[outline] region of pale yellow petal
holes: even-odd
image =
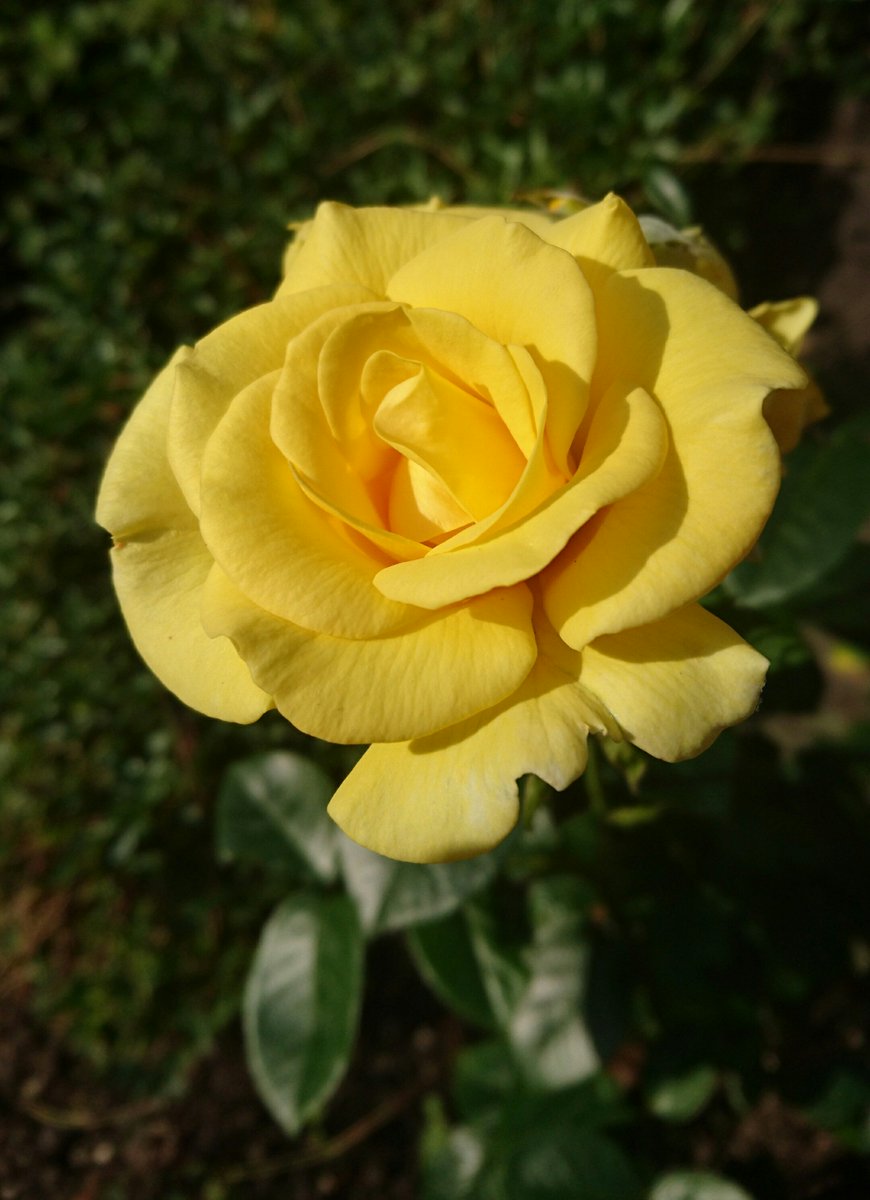
[[[379,297],[386,295],[386,282],[403,264],[468,222],[467,218],[442,212],[422,212],[418,210],[376,207],[355,209],[335,202],[325,202],[318,207],[315,217],[306,229],[303,244],[286,259],[286,274],[276,294],[282,296],[334,283],[351,283],[363,286]]]
[[[192,353],[184,347],[178,350],[154,380],[133,411],[116,442],[104,473],[97,501],[96,520],[117,539],[126,539],[143,532],[153,532],[168,529],[195,528],[196,520],[186,503],[167,458],[167,430],[177,367]]]
[[[749,317],[712,285],[684,271],[653,268],[641,272],[615,273],[600,294],[601,347],[595,387],[621,379],[646,388],[659,402],[670,428],[671,446],[661,471],[644,486],[626,495],[578,534],[546,572],[545,604],[549,616],[567,643],[579,648],[600,635],[649,622],[709,591],[754,544],[773,503],[780,481],[779,451],[762,415],[764,397],[776,387],[800,386],[806,378],[796,363]]]
[[[653,266],[655,261],[636,217],[629,207],[612,192],[602,200],[569,217],[554,223],[544,236],[548,242],[566,250],[577,260],[594,291],[600,287],[613,270],[623,270]]]
[[[785,349],[793,355],[800,354],[806,334],[816,318],[819,306],[816,300],[806,295],[779,302],[764,302],[749,310],[749,314]]]
[[[191,509],[198,515],[200,508],[200,470],[205,444],[234,396],[250,383],[282,366],[288,342],[323,313],[365,300],[369,293],[357,287],[337,286],[322,288],[302,296],[264,304],[245,311],[225,322],[196,344],[193,351],[185,358],[177,375],[172,403],[168,443],[170,462]]]
[[[112,560],[114,582],[124,616],[137,649],[156,676],[188,705],[214,717],[247,723],[256,719],[272,704],[268,696],[253,684],[247,669],[228,640],[212,641],[204,632],[199,615],[202,586],[213,562],[196,528],[196,522],[169,467],[166,445],[175,366],[188,352],[179,352],[149,388],[118,440],[106,470],[97,505],[97,519],[115,538]]]
[[[249,724],[273,706],[270,696],[255,685],[246,666],[227,637],[213,639],[205,634],[200,615],[203,586],[214,561],[196,530],[169,530],[126,542],[118,542],[112,552],[113,581],[132,639],[143,659],[161,682],[187,705],[213,718]]]
[[[562,647],[552,659],[542,652],[529,676],[517,691],[498,707],[431,737],[398,744],[373,744],[337,791],[328,812],[348,836],[377,853],[405,861],[436,862],[464,859],[493,848],[513,829],[519,813],[517,779],[526,774],[536,774],[555,788],[564,788],[581,774],[586,764],[586,739],[589,728],[601,732],[608,726],[576,678],[580,659]]]
[[[208,632],[230,636],[258,681],[274,695],[277,707],[291,722],[306,733],[338,743],[398,740],[435,732],[496,703],[517,689],[535,662],[536,644],[531,625],[531,598],[525,587],[496,592],[465,605],[417,620],[393,634],[381,638],[350,640],[312,634],[255,607],[217,567],[210,576],[202,614]]]
[[[508,207],[464,205],[444,205],[439,202],[433,205],[430,201],[428,206],[418,206],[424,211],[436,211],[476,220],[489,216],[495,216],[524,225],[540,236],[546,239],[548,231],[553,223],[553,217],[543,212],[532,209],[519,209]]]
[[[747,717],[756,709],[768,662],[725,624],[699,606],[689,605],[654,623],[597,639],[582,651],[581,681],[610,709],[628,739],[660,759],[674,761],[694,756],[706,748],[721,730]]]
[[[409,619],[407,607],[384,598],[371,582],[385,561],[384,556],[354,537],[303,494],[289,464],[270,438],[271,385],[268,379],[254,384],[235,398],[208,443],[203,463],[201,529],[212,554],[245,594],[264,609],[305,628],[343,637],[379,637]]]
[[[810,377],[807,386],[797,389],[781,389],[770,394],[765,401],[764,414],[783,454],[789,453],[799,442],[805,428],[828,415],[830,410],[818,386]],[[804,339],[818,312],[818,303],[810,297],[798,297],[787,301],[762,303],[751,310],[749,315],[756,320],[789,352],[796,355],[801,351]]]
[[[548,439],[556,465],[565,468],[573,438],[585,410],[596,350],[595,317],[591,291],[578,265],[569,254],[542,241],[526,227],[495,216],[462,226],[456,233],[421,252],[396,272],[387,285],[390,298],[421,308],[445,309],[465,317],[482,332],[501,344],[525,346],[532,352],[544,378],[548,396]]]
[[[640,388],[626,397],[615,389],[599,408],[591,427],[581,468],[573,479],[514,527],[497,531],[471,544],[449,549],[450,541],[432,550],[426,557],[385,567],[375,578],[375,585],[388,597],[427,608],[436,608],[500,586],[506,586],[533,577],[559,553],[573,533],[600,509],[637,488],[658,471],[666,448],[667,433],[658,406]]]
[[[484,334],[463,316],[436,309],[412,309],[407,310],[407,317],[421,345],[425,347],[431,363],[436,363],[449,378],[488,400],[499,414],[518,447],[527,458],[534,448],[538,432],[538,422],[543,407],[530,392],[523,368],[528,355],[518,347],[506,347]]]
[[[387,391],[374,416],[374,428],[380,437],[406,457],[424,467],[441,480],[466,513],[477,519],[488,515],[503,504],[513,491],[525,465],[523,456],[494,408],[437,372],[420,367],[411,377],[401,381]]]

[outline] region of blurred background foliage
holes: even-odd
[[[224,768],[239,757],[279,747],[301,749],[336,779],[348,760],[302,739],[274,714],[244,731],[187,713],[142,668],[126,636],[109,583],[105,538],[92,522],[94,495],[109,447],[146,381],[179,342],[191,342],[223,318],[270,295],[289,223],[326,197],[357,203],[445,200],[498,203],[536,189],[570,187],[594,199],[609,188],[680,225],[700,219],[734,259],[749,302],[812,290],[834,259],[833,221],[846,197],[842,175],[826,181],[803,151],[823,138],[843,97],[867,97],[865,6],[851,0],[756,0],[711,6],[696,0],[529,0],[522,7],[470,0],[373,6],[359,1],[104,0],[48,6],[7,0],[0,38],[0,133],[7,188],[0,229],[4,261],[0,507],[3,660],[0,741],[0,938],[6,994],[19,997],[37,1026],[122,1096],[184,1095],[193,1067],[236,1013],[258,927],[287,889],[282,874],[252,863],[229,869],[215,859],[213,803]],[[598,904],[616,905],[615,988],[636,1008],[625,1029],[666,1063],[628,1082],[655,1097],[643,1110],[672,1123],[663,1141],[616,1104],[611,1115],[641,1158],[662,1168],[697,1162],[696,1114],[713,1104],[713,1123],[734,1122],[766,1090],[789,1092],[771,1062],[792,1064],[794,1095],[852,1151],[866,1152],[870,1089],[846,1043],[866,1023],[867,929],[867,725],[846,710],[813,718],[824,681],[866,672],[868,553],[851,539],[866,518],[863,486],[867,362],[818,370],[840,421],[857,413],[845,434],[815,433],[772,534],[780,581],[742,575],[714,599],[723,613],[775,662],[764,713],[796,718],[732,738],[697,765],[635,783],[638,764],[602,764],[615,809],[587,817],[582,787],[567,804],[576,824],[567,864],[588,878],[597,939],[614,938]],[[467,1194],[436,1180],[474,1158],[490,1110],[470,1084],[452,1109],[461,1133],[430,1113],[427,1167],[431,1197]],[[624,954],[643,956],[643,986],[626,985]],[[687,1061],[667,1067],[668,1040],[687,1027],[693,1037],[673,1050]],[[771,1174],[763,1199],[803,1195]],[[823,1050],[805,1072],[801,1048],[818,1036]],[[678,1178],[657,1200],[694,1195]],[[795,593],[786,580],[800,560],[803,582]],[[557,1196],[528,1180],[527,1196]],[[865,393],[844,385],[861,369]],[[819,517],[811,498],[834,495]],[[682,1093],[655,1082],[680,1077]],[[469,1072],[496,1069],[481,1057]]]

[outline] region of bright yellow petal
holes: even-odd
[[[248,671],[228,640],[207,638],[200,620],[201,589],[213,561],[196,529],[196,522],[168,465],[166,443],[176,364],[189,352],[181,350],[161,372],[138,405],[117,442],[105,473],[97,507],[97,520],[113,534],[116,543],[112,553],[113,578],[122,609],[135,645],[153,673],[186,704],[211,716],[246,723],[257,719],[271,704],[269,697],[253,684]]]
[[[335,286],[321,288],[301,296],[264,304],[243,312],[224,323],[200,341],[182,363],[176,378],[169,429],[169,453],[171,464],[191,509],[198,515],[201,461],[206,443],[234,396],[250,383],[282,366],[289,341],[325,312],[365,300],[369,294],[359,287]]]
[[[302,493],[291,467],[270,437],[271,385],[268,379],[254,384],[235,398],[209,441],[203,463],[201,530],[214,558],[255,604],[304,628],[344,637],[379,637],[408,620],[407,607],[385,599],[371,582],[386,560],[372,547],[370,551]]]
[[[671,762],[693,756],[705,749],[722,729],[749,716],[757,705],[768,662],[719,619],[697,605],[689,605],[654,623],[598,639],[582,651],[581,681],[610,709],[628,739],[657,757]]]
[[[504,345],[523,345],[531,350],[545,380],[548,397],[548,436],[555,463],[564,470],[572,440],[585,410],[596,349],[595,317],[591,291],[577,264],[569,254],[542,241],[526,227],[497,217],[489,217],[466,225],[406,263],[388,282],[389,297],[416,307],[442,309],[462,315],[489,337]]]
[[[653,266],[655,261],[636,217],[629,207],[615,194],[611,193],[599,202],[569,217],[554,223],[544,236],[549,243],[567,250],[577,260],[593,290],[597,291],[613,270],[624,270]]]
[[[800,368],[748,316],[712,285],[684,271],[654,268],[612,276],[599,297],[601,340],[596,388],[620,379],[643,387],[658,399],[670,427],[671,445],[662,469],[648,484],[626,495],[576,536],[546,573],[545,606],[563,639],[578,649],[602,634],[647,623],[709,591],[754,544],[773,503],[779,485],[780,467],[778,449],[762,416],[763,398],[775,387],[800,386],[806,378]]]
[[[528,457],[532,451],[538,435],[538,413],[521,367],[516,358],[526,359],[529,355],[517,347],[507,348],[485,335],[461,315],[434,309],[408,309],[407,317],[420,343],[448,377],[488,399],[498,413],[522,453]]]
[[[478,519],[486,516],[502,505],[512,492],[526,464],[520,451],[493,407],[438,373],[421,366],[413,375],[388,390],[374,416],[374,427],[379,436],[406,457],[424,467],[441,480],[466,513]]]
[[[426,248],[468,223],[467,218],[441,212],[422,212],[418,210],[376,207],[355,209],[335,202],[325,202],[318,207],[314,220],[308,225],[302,245],[285,259],[286,275],[275,295],[282,296],[334,283],[352,283],[368,288],[375,298],[386,296],[386,284],[395,271]]]
[[[494,848],[512,829],[519,813],[517,779],[526,774],[536,774],[556,788],[564,788],[581,774],[586,764],[587,730],[603,731],[607,726],[576,678],[580,660],[563,647],[554,660],[542,653],[524,684],[500,706],[433,736],[399,744],[371,746],[338,790],[329,805],[330,815],[349,837],[377,853],[409,862],[437,862],[464,859]]]
[[[517,689],[535,662],[536,645],[531,626],[531,598],[525,587],[496,592],[464,606],[418,620],[392,635],[377,639],[351,640],[311,634],[254,606],[217,567],[209,578],[202,614],[208,632],[229,635],[248,664],[254,677],[275,696],[276,706],[291,722],[306,733],[337,743],[399,740],[434,732],[495,704]]]
[[[581,468],[573,479],[517,525],[452,550],[447,542],[430,552],[426,557],[385,567],[375,578],[375,584],[387,597],[432,609],[533,577],[559,553],[573,533],[603,507],[639,487],[659,469],[666,446],[666,431],[658,406],[640,389],[626,397],[615,390],[599,408],[590,430]]]

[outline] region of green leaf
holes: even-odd
[[[479,1195],[476,1188],[484,1163],[485,1155],[484,1145],[476,1132],[466,1127],[459,1127],[449,1130],[430,1127],[425,1130],[421,1146],[422,1200],[470,1200]]]
[[[265,926],[246,984],[243,1006],[243,1023],[248,1063],[256,1088],[271,1114],[287,1133],[292,1134],[328,1099],[344,1073],[353,1042],[357,1021],[363,977],[363,940],[353,905],[346,896],[296,895],[285,901],[276,909]]]
[[[337,831],[325,809],[335,787],[328,776],[315,764],[297,754],[278,751],[248,758],[229,768],[223,778],[218,797],[216,822],[218,855],[223,860],[242,859],[288,867],[326,883],[334,881],[337,870]]]
[[[697,1065],[681,1074],[665,1076],[654,1081],[647,1087],[647,1103],[651,1112],[663,1120],[675,1122],[689,1121],[698,1115],[712,1097],[718,1082],[718,1074],[713,1066]]]
[[[492,1011],[506,1036],[527,1082],[535,1087],[558,1088],[584,1079],[598,1068],[599,1059],[584,1018],[583,1009],[588,981],[589,949],[585,926],[594,895],[589,887],[576,877],[561,876],[535,882],[529,889],[529,909],[525,922],[509,912],[497,898],[470,905],[467,910],[472,945]]]
[[[461,913],[454,913],[446,918],[414,928],[408,934],[408,944],[420,974],[438,996],[462,1017],[486,1029],[495,1028],[495,1019],[483,983],[479,966],[474,954],[466,921]]]
[[[644,190],[652,205],[670,221],[679,227],[687,226],[692,220],[691,203],[683,185],[673,171],[658,162],[648,167],[643,176],[643,184]]]
[[[458,1055],[455,1066],[453,1084],[453,1098],[458,1114],[465,1119],[473,1121],[477,1124],[510,1103],[512,1094],[521,1092],[521,1084],[510,1048],[505,1042],[499,1039],[491,1039],[465,1047]]]
[[[539,1129],[535,1138],[529,1137],[523,1147],[511,1157],[506,1177],[506,1200],[585,1200],[638,1200],[641,1195],[640,1182],[626,1156],[611,1139],[596,1130],[557,1125]]]
[[[719,1176],[706,1172],[687,1170],[672,1172],[658,1179],[649,1195],[649,1200],[752,1200],[749,1194],[737,1185]]]
[[[741,605],[754,608],[784,603],[814,586],[843,560],[870,511],[870,473],[867,469],[870,420],[865,416],[842,425],[821,449],[805,443],[789,457],[780,497],[753,558],[737,567],[722,585]]]
[[[432,865],[397,862],[365,849],[342,835],[339,839],[341,863],[348,892],[356,905],[363,931],[370,936],[427,922],[451,913],[468,897],[483,888],[493,877],[498,862],[493,852],[465,862]]]

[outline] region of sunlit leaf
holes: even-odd
[[[325,810],[334,789],[332,781],[318,766],[302,756],[288,752],[277,751],[247,758],[231,766],[224,776],[218,798],[216,821],[218,854],[224,861],[235,858],[302,868],[323,882],[332,882],[337,870],[337,831]]]
[[[354,907],[346,897],[297,895],[280,904],[266,924],[244,989],[243,1022],[248,1063],[258,1092],[276,1121],[291,1135],[326,1102],[346,1069],[356,1028],[362,982],[363,942]]]

